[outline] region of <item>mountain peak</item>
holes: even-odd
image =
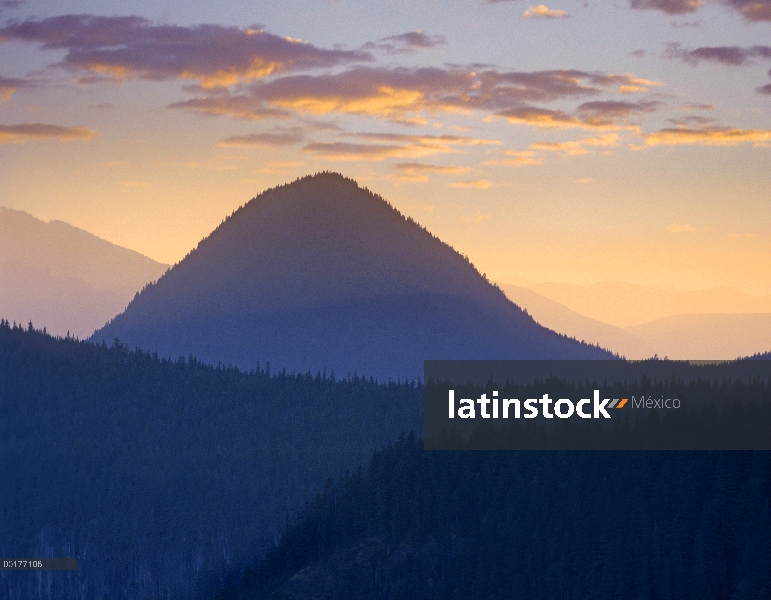
[[[186,273],[206,271],[206,280],[198,282],[200,289],[215,295],[220,303],[223,290],[239,289],[239,296],[248,295],[250,309],[272,310],[292,306],[421,291],[489,299],[506,300],[502,292],[491,287],[469,261],[411,219],[404,216],[384,199],[338,173],[325,172],[298,179],[294,182],[267,190],[239,208],[205,239],[168,276],[169,282],[187,282]]]
[[[249,367],[267,360],[280,367],[303,370],[324,368],[384,376],[420,376],[424,358],[600,357],[608,354],[545,330],[513,304],[464,257],[376,195],[340,174],[324,172],[267,190],[239,208],[172,269],[137,296],[127,309],[93,337],[98,340],[119,338],[125,343],[176,355],[192,353],[209,362],[221,361]]]

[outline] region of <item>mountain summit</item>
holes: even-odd
[[[388,202],[337,173],[323,173],[270,189],[238,209],[169,272],[138,294],[125,311],[92,336],[95,341],[113,340],[174,356],[192,354],[207,362],[221,362],[251,368],[260,363],[291,370],[322,370],[388,377],[422,377],[424,359],[609,358],[610,354],[542,328],[485,279],[467,259],[392,207]]]

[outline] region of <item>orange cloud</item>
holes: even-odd
[[[672,224],[666,227],[667,231],[674,233],[693,232],[694,228],[689,224]]]
[[[349,136],[375,143],[318,142],[308,144],[303,150],[328,158],[339,160],[383,160],[387,158],[417,158],[445,153],[458,153],[457,146],[487,145],[501,143],[497,141],[450,135],[437,136],[423,135],[360,133]]]
[[[699,129],[677,127],[679,128],[666,128],[654,133],[645,135],[645,142],[647,146],[668,145],[694,145],[717,146],[732,146],[743,143],[752,143],[756,145],[761,145],[771,142],[771,130],[765,129],[758,130],[754,129],[740,129],[729,127],[715,127]]]
[[[548,142],[537,142],[531,145],[531,147],[539,150],[560,151],[572,156],[586,154],[590,152],[587,148],[610,147],[616,146],[619,140],[619,136],[615,132],[601,136],[579,140],[556,143]]]
[[[483,179],[478,180],[466,181],[452,183],[447,186],[453,188],[466,188],[487,189],[493,187],[493,183],[487,180]]]
[[[210,116],[224,116],[239,120],[258,120],[270,118],[286,118],[290,116],[291,112],[267,106],[262,101],[246,95],[236,95],[232,96],[216,96],[196,98],[170,104],[168,108],[177,109],[182,109]]]
[[[273,74],[292,70],[334,66],[344,63],[374,60],[372,56],[362,51],[326,50],[298,40],[274,35],[261,29],[229,27],[209,24],[192,26],[154,25],[146,19],[137,16],[111,17],[88,15],[64,15],[45,19],[8,22],[0,31],[0,41],[24,41],[42,44],[44,49],[65,50],[65,55],[59,66],[72,70],[88,72],[114,79],[135,78],[155,80],[194,79],[206,88],[226,87],[239,82],[254,80]]]
[[[369,96],[358,98],[349,98],[342,96],[317,97],[310,95],[287,98],[274,98],[271,103],[282,108],[288,108],[300,112],[320,115],[334,112],[364,115],[396,120],[402,119],[404,112],[420,110],[425,104],[425,97],[419,90],[399,89],[381,85]]]
[[[580,104],[576,112],[582,122],[591,126],[601,127],[624,123],[632,116],[656,112],[665,105],[659,101],[645,101],[633,102],[612,100],[610,101],[593,101]]]
[[[362,144],[343,142],[315,142],[304,146],[303,151],[315,154],[324,158],[338,160],[373,160],[377,161],[389,158],[419,157],[429,154],[436,154],[437,152],[418,148],[399,145],[373,144]]]
[[[637,129],[637,125],[626,125],[626,114],[619,112],[614,114],[612,110],[607,112],[588,110],[582,110],[580,106],[575,116],[560,110],[547,109],[530,106],[524,106],[499,112],[497,115],[502,117],[514,124],[523,124],[537,127],[567,129],[571,128],[592,129],[618,129],[623,127]],[[609,102],[595,104],[614,104]]]
[[[546,110],[527,106],[526,102],[549,101],[582,96],[596,96],[604,91],[642,81],[630,74],[623,75],[592,73],[570,70],[524,72],[503,72],[490,69],[476,71],[460,67],[444,68],[375,68],[359,66],[334,74],[308,75],[289,75],[255,83],[238,95],[220,91],[171,105],[175,108],[182,108],[207,114],[256,119],[295,112],[315,114],[343,113],[370,116],[407,124],[426,124],[426,113],[485,111],[510,113],[511,118],[517,118],[518,112]]]
[[[503,111],[496,114],[503,117],[512,123],[534,125],[540,127],[566,128],[581,127],[585,126],[580,120],[560,110],[545,109],[531,106],[524,106]]]
[[[408,163],[399,163],[392,168],[399,173],[399,178],[406,181],[424,182],[428,182],[429,178],[428,174],[455,175],[465,173],[471,170],[469,167],[465,167],[454,165],[436,165],[414,162]]]
[[[61,141],[84,140],[90,139],[96,136],[95,131],[85,127],[65,127],[56,125],[41,123],[25,123],[27,124],[7,125],[0,125],[0,144],[9,143],[23,143],[30,140],[57,139]]]
[[[568,17],[568,13],[563,10],[550,9],[545,5],[541,4],[536,6],[530,6],[522,15],[523,18],[563,18]]]
[[[570,114],[563,111],[530,106],[519,106],[496,113],[512,123],[525,124],[539,127],[556,128],[617,129],[622,127],[637,129],[637,125],[628,121],[632,116],[655,112],[664,105],[660,102],[655,101],[639,102],[632,102],[613,100],[585,102],[578,107],[574,114]]]
[[[483,164],[493,166],[507,165],[512,166],[535,165],[543,164],[543,160],[534,156],[536,152],[530,151],[518,151],[506,150],[501,153],[508,158],[489,160]]]

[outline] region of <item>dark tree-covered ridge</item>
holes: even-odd
[[[324,480],[362,464],[373,450],[396,438],[401,431],[422,430],[422,386],[415,382],[378,382],[351,374],[272,372],[267,365],[248,372],[231,367],[205,365],[194,358],[165,359],[116,344],[111,347],[70,339],[56,339],[32,328],[0,323],[0,555],[7,557],[71,556],[80,558],[79,571],[39,574],[0,571],[0,597],[13,598],[165,598],[209,588],[227,568],[239,565],[278,539],[285,526],[286,516],[319,490]]]
[[[307,507],[268,556],[241,575],[234,575],[217,600],[277,599],[506,599],[511,598],[592,600],[596,598],[626,600],[752,600],[771,597],[771,452],[606,451],[540,452],[424,451],[422,440],[409,435],[373,455],[367,467],[328,485]]]

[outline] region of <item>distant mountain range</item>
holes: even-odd
[[[587,342],[601,345],[629,358],[651,357],[658,351],[639,336],[633,334],[620,327],[587,317],[557,302],[528,289],[514,285],[500,284],[501,288],[511,300],[527,311],[536,321],[553,330]]]
[[[178,264],[137,296],[124,311],[92,336],[95,341],[120,339],[124,343],[168,355],[194,355],[203,360],[253,368],[258,362],[300,371],[328,369],[340,374],[351,372],[382,377],[422,377],[423,359],[611,358],[611,353],[557,334],[536,323],[484,277],[464,257],[377,196],[338,174],[323,173],[268,190],[238,209]]]
[[[64,335],[68,332],[85,339],[126,306],[133,296],[146,284],[156,279],[167,269],[167,265],[158,263],[134,251],[114,245],[87,232],[60,221],[43,222],[22,211],[0,208],[0,318],[27,324],[30,320],[38,327],[45,327],[51,334]]]
[[[753,297],[732,288],[722,287],[691,291],[682,291],[670,286],[647,286],[615,281],[605,281],[586,286],[566,283],[533,283],[522,280],[510,282],[515,285],[529,289],[580,314],[617,327],[626,328],[676,315],[699,314],[771,313],[771,297]]]
[[[771,313],[746,314],[703,314],[677,315],[656,320],[652,322],[628,328],[627,331],[643,339],[657,349],[660,355],[678,359],[685,358],[696,360],[729,359],[751,355],[765,351],[771,346]]]
[[[533,290],[501,283],[501,287],[510,299],[525,309],[541,324],[563,334],[608,348],[630,359],[649,358],[655,354],[672,359],[709,360],[724,360],[766,352],[771,345],[771,312],[747,313],[673,314],[633,326],[621,327],[587,316]],[[723,290],[713,295],[713,290],[704,290],[705,301],[696,301],[695,292],[684,293],[673,291],[670,305],[664,302],[664,292],[660,289],[613,282],[592,286],[572,286],[565,284],[530,284],[534,287],[548,291],[573,290],[574,294],[565,296],[571,306],[583,307],[593,314],[618,315],[622,313],[656,314],[684,308],[688,304],[691,308],[761,306],[764,299],[755,299],[732,290]],[[609,294],[597,305],[591,304],[587,297],[596,299],[598,289],[605,289]],[[625,299],[621,292],[625,289],[636,292]],[[610,300],[617,302],[618,306],[612,306]],[[646,304],[646,299],[652,299],[650,304]]]

